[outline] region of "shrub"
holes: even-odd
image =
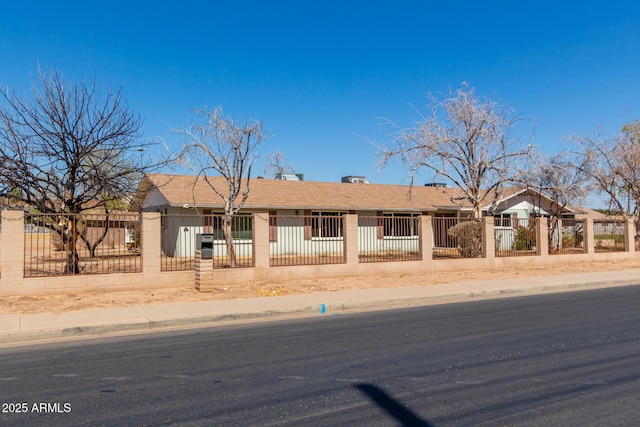
[[[536,246],[536,232],[533,227],[529,227],[519,226],[516,231],[516,235],[514,243],[514,250],[530,250]]]
[[[448,235],[456,238],[460,255],[465,258],[474,258],[481,257],[483,253],[483,228],[480,220],[467,220],[458,223],[458,224],[450,228],[447,232]]]
[[[562,246],[566,248],[569,248],[576,247],[578,243],[576,240],[576,238],[572,232],[568,231],[564,231],[563,233],[562,240]]]

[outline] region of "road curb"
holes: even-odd
[[[33,330],[0,333],[0,344],[5,344],[61,338],[85,337],[94,337],[123,332],[150,332],[190,326],[204,326],[227,322],[272,318],[305,314],[318,313],[316,309],[311,307],[301,309],[277,311],[271,310],[260,312],[253,312],[234,314],[226,314],[191,317],[182,317],[169,319],[140,321],[123,323],[115,323],[104,325],[94,325]]]
[[[96,337],[125,332],[152,332],[184,327],[203,327],[228,322],[265,319],[274,319],[289,316],[309,315],[313,314],[319,316],[342,313],[416,307],[459,302],[464,302],[530,295],[626,286],[638,284],[638,281],[626,279],[620,280],[600,280],[578,283],[566,283],[515,288],[506,288],[483,291],[460,292],[433,296],[390,298],[374,300],[354,301],[349,300],[339,303],[319,304],[286,310],[270,310],[239,313],[226,313],[193,317],[185,316],[161,319],[146,319],[139,321],[93,325],[55,328],[36,330],[10,331],[0,333],[0,344],[23,343],[60,338],[89,337]]]

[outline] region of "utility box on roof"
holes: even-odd
[[[213,250],[214,234],[196,234],[196,250],[201,250],[201,259],[213,259]]]
[[[363,176],[355,176],[352,175],[348,176],[343,176],[342,179],[342,183],[348,183],[365,184],[369,184],[369,181]]]

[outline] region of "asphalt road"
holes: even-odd
[[[570,426],[637,425],[640,420],[640,286],[437,306],[363,314],[317,316],[313,318],[75,342],[0,349],[0,425],[127,426],[156,425],[208,426],[213,425],[407,425],[430,426],[511,425]]]

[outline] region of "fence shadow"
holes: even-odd
[[[358,384],[354,386],[364,393],[378,406],[382,409],[390,416],[399,422],[403,426],[431,427],[432,425],[409,410],[379,387],[369,384]]]

